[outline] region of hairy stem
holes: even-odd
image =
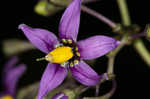
[[[102,21],[108,25],[112,28],[116,28],[116,24],[112,21],[101,14],[87,7],[82,5],[81,7],[82,11],[83,11],[93,16]]]

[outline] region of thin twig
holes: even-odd
[[[137,39],[135,43],[133,45],[136,50],[143,59],[148,65],[149,67],[150,65],[150,53],[149,52],[144,45],[143,41],[141,39]],[[119,7],[120,7],[120,11],[122,16],[123,23],[126,27],[127,26],[131,25],[131,21],[128,10],[127,5],[125,0],[117,0]]]
[[[115,23],[101,14],[83,5],[81,6],[81,10],[97,18],[102,21],[108,25],[112,28],[116,28],[117,26]]]
[[[108,93],[104,95],[99,97],[99,99],[110,99],[110,98],[114,93],[115,92],[117,87],[117,83],[115,79],[112,79],[112,88]]]
[[[146,33],[143,33],[142,31],[142,33],[131,35],[130,40],[134,40],[138,38],[143,37],[145,36],[146,38]]]
[[[87,87],[83,88],[80,92],[80,94],[88,90],[90,87]]]
[[[82,0],[82,3],[90,3],[100,1],[102,0]]]
[[[108,54],[108,59],[109,57],[108,61],[108,65],[107,72],[109,74],[113,74],[114,72],[114,64],[115,58],[118,52],[126,45],[128,41],[128,37],[126,36],[124,36],[120,42],[120,45],[114,50],[112,52]]]
[[[109,74],[113,74],[114,72],[114,66],[115,56],[110,56],[108,60],[108,64],[107,73]]]
[[[147,62],[147,64],[150,68],[150,53],[149,52],[144,45],[141,39],[137,39],[134,44],[134,47],[139,54],[143,59],[145,62],[146,64]]]
[[[99,91],[100,85],[97,85],[96,88],[95,96],[98,97],[99,95]]]
[[[126,5],[126,0],[117,0],[118,5],[120,9],[121,17],[122,17],[123,25],[127,26],[131,25],[131,21],[130,16],[128,10],[127,3]]]
[[[114,93],[115,92],[117,87],[117,83],[115,79],[112,79],[112,88],[109,92],[102,96],[96,97],[83,97],[83,99],[110,99],[110,98]]]

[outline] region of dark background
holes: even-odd
[[[33,10],[34,5],[37,3],[37,0],[3,0],[1,3],[0,13],[1,17],[0,22],[1,26],[0,35],[0,47],[2,50],[2,41],[6,39],[14,38],[27,40],[26,39],[22,32],[18,28],[18,24],[24,23],[34,27],[44,28],[50,30],[58,35],[58,27],[59,21],[63,12],[61,11],[54,15],[50,17],[43,17],[36,14]],[[117,82],[118,83],[117,90],[112,99],[120,98],[118,99],[127,98],[127,99],[134,98],[150,99],[149,92],[150,81],[149,80],[150,70],[146,64],[142,61],[140,57],[136,52],[131,45],[127,46],[117,55],[115,65],[115,70]],[[47,63],[42,61],[40,62],[36,62],[35,59],[44,56],[44,54],[38,50],[32,50],[18,55],[21,63],[27,64],[28,68],[27,72],[25,74],[21,79],[19,83],[19,87],[27,85],[40,80],[42,74],[45,68]],[[79,34],[79,39],[83,39],[94,35],[101,34],[110,36],[114,35],[111,30],[107,25],[93,17],[85,13],[82,13]],[[140,25],[143,29],[146,24],[150,22],[150,17],[149,10],[150,8],[148,0],[127,0],[131,16],[132,23]],[[93,3],[88,4],[89,7],[97,11],[106,16],[114,21],[119,23],[121,19],[120,18],[118,7],[116,4],[116,0],[100,0],[99,2]],[[103,56],[96,61],[97,65],[94,67],[99,74],[101,74],[106,71],[107,61],[107,57]],[[9,59],[4,55],[2,51],[0,53],[0,68],[2,72],[3,64]],[[145,44],[147,45],[150,51],[150,42],[144,40]]]

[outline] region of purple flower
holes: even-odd
[[[68,95],[67,97],[64,93],[57,93],[56,95],[51,98],[54,99],[68,99]]]
[[[44,59],[48,61],[49,62],[47,67],[43,75],[41,80],[40,85],[38,96],[38,99],[42,99],[48,92],[55,88],[62,83],[65,78],[67,74],[67,70],[69,69],[71,71],[72,75],[76,80],[85,85],[89,86],[93,86],[97,84],[100,80],[101,76],[100,76],[87,64],[83,61],[84,59],[88,60],[97,58],[104,55],[115,48],[119,45],[119,41],[116,40],[112,38],[105,36],[99,36],[101,35],[94,36],[84,40],[77,42],[77,36],[79,27],[80,19],[80,8],[81,0],[73,0],[73,1],[68,7],[65,11],[61,19],[59,27],[59,38],[56,37],[53,33],[48,31],[44,29],[34,28],[32,28],[24,24],[19,25],[19,29],[20,29],[24,32],[25,36],[29,39],[31,43],[41,50],[43,52],[47,54],[44,58],[38,59],[40,60]]]
[[[0,95],[0,99],[11,99],[15,98],[16,94],[16,91],[17,83],[19,79],[23,73],[26,69],[25,65],[23,64],[18,64],[20,65],[16,67],[16,63],[18,62],[18,58],[16,57],[14,57],[8,61],[5,65],[4,69],[2,73],[2,85],[4,89],[4,90]]]

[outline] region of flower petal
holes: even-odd
[[[54,99],[68,99],[68,95],[67,97],[64,93],[57,93],[56,95],[51,98]]]
[[[5,73],[6,73],[14,67],[18,61],[18,57],[16,56],[15,56],[9,60],[8,61],[4,66],[3,75],[5,75]]]
[[[71,39],[75,41],[76,41],[79,28],[80,20],[80,10],[81,0],[73,0],[72,2],[65,11],[61,19],[59,27],[59,35],[61,39],[63,38],[67,39]]]
[[[54,47],[54,44],[55,46],[58,42],[57,37],[52,33],[47,30],[43,29],[36,28],[32,28],[24,24],[20,24],[22,25],[19,25],[19,29],[20,29],[24,32],[25,36],[29,39],[31,43],[45,53],[49,53]]]
[[[44,73],[40,82],[40,86],[38,95],[38,99],[43,99],[44,96],[50,91],[55,88],[62,83],[67,74],[67,69],[60,66],[59,64],[49,63]]]
[[[81,83],[88,86],[93,86],[99,83],[99,82],[101,78],[102,77],[98,75],[89,65],[82,61],[79,63],[79,64],[73,67],[70,67],[71,73],[72,71],[72,76]]]
[[[92,37],[91,37],[87,39],[79,41],[78,44],[79,51],[81,55],[81,58],[84,59],[92,59],[97,58],[104,55],[110,51],[111,51],[117,47],[120,43],[120,42],[110,37],[104,36],[94,36]]]
[[[26,66],[23,64],[20,65],[16,67],[11,69],[4,73],[6,75],[3,75],[3,80],[2,78],[3,82],[3,86],[5,90],[5,93],[9,94],[13,96],[15,96],[16,92],[16,89],[17,83],[19,79],[22,75],[26,69]]]

